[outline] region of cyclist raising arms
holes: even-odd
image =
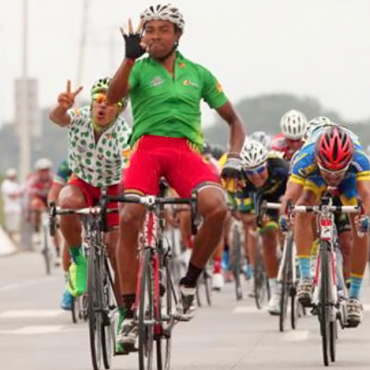
[[[122,154],[127,148],[127,144],[130,128],[119,115],[127,105],[126,99],[122,99],[114,105],[106,105],[106,92],[110,82],[109,77],[97,81],[91,88],[91,105],[76,109],[72,109],[76,95],[81,91],[82,87],[78,88],[75,92],[71,91],[70,82],[67,83],[67,91],[62,93],[58,97],[58,104],[50,113],[50,119],[55,123],[68,129],[69,159],[69,167],[72,171],[72,175],[67,184],[60,192],[58,198],[58,203],[61,208],[76,209],[92,206],[99,201],[102,187],[107,186],[107,192],[111,195],[117,195],[124,161]],[[68,244],[72,260],[69,270],[69,281],[67,285],[68,291],[74,296],[82,295],[86,291],[87,271],[87,262],[81,250],[81,224],[79,216],[74,215],[60,217],[60,227],[64,238]],[[113,268],[115,269],[115,252],[117,240],[117,231],[108,232],[106,243]],[[118,225],[118,215],[111,213],[108,217],[108,227]],[[110,207],[117,206],[110,203]]]
[[[217,178],[204,162],[199,152],[204,141],[201,126],[200,100],[204,99],[231,126],[230,153],[222,172],[225,177],[239,176],[241,167],[239,154],[245,135],[242,121],[235,112],[215,77],[205,68],[187,59],[176,50],[184,29],[184,19],[178,8],[168,4],[151,6],[142,13],[140,26],[135,34],[129,20],[129,33],[124,35],[126,46],[125,58],[118,70],[108,90],[108,103],[114,103],[129,94],[133,108],[134,124],[130,143],[134,149],[129,166],[125,174],[125,193],[157,195],[160,177],[165,176],[171,187],[182,197],[189,197],[193,188],[198,190],[198,210],[204,221],[194,241],[193,250],[186,276],[181,279],[180,288],[182,295],[183,313],[191,317],[195,310],[194,299],[197,280],[220,239],[227,210],[225,196]],[[145,210],[141,205],[125,204],[121,218],[118,254],[122,292],[126,310],[126,316],[118,341],[132,345],[137,338],[137,329],[134,325],[132,305],[135,299],[137,272],[137,244]],[[148,57],[135,61],[146,52],[150,55]],[[141,27],[143,27],[143,37],[141,38]]]

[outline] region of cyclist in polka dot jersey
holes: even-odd
[[[98,202],[101,194],[101,188],[107,186],[108,195],[117,195],[122,172],[125,165],[124,153],[128,151],[128,142],[131,131],[130,127],[120,116],[127,104],[127,100],[123,99],[113,105],[106,105],[106,92],[110,83],[110,78],[99,79],[91,88],[91,105],[73,109],[75,96],[81,91],[82,86],[72,93],[69,80],[67,84],[67,90],[58,96],[58,104],[50,113],[50,119],[55,123],[68,129],[68,139],[69,151],[68,164],[73,173],[67,184],[61,191],[58,197],[58,203],[61,208],[76,209],[92,206]],[[79,217],[75,215],[61,217],[60,224],[61,231],[68,244],[72,261],[69,271],[69,280],[67,284],[67,290],[74,296],[82,295],[86,291],[87,269],[86,259],[81,252],[81,223]],[[110,227],[118,225],[118,214],[112,212],[108,217],[108,225],[112,230],[107,235],[107,241],[108,253],[114,269],[116,265],[115,260],[115,249],[117,242],[117,231]],[[107,206],[116,208],[116,204],[111,203]]]

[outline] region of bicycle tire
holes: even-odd
[[[234,225],[233,231],[232,234],[232,242],[233,264],[233,272],[235,284],[235,288],[236,300],[238,301],[243,299],[243,294],[240,274],[241,262],[241,237],[238,228]]]
[[[161,302],[166,302],[166,306],[164,308],[160,303],[160,313],[162,328],[162,335],[157,338],[157,370],[169,370],[171,362],[172,335],[172,327],[174,323],[174,316],[172,310],[175,293],[173,281],[171,279],[171,273],[165,261],[164,263],[165,269],[164,267],[165,274],[164,278],[166,282],[165,285],[165,298],[162,296]],[[163,317],[163,312],[165,312],[165,317]]]
[[[279,330],[280,332],[284,332],[287,315],[289,298],[289,293],[288,268],[288,264],[286,263],[284,264],[283,273],[283,278],[281,290],[280,304],[279,323]]]
[[[266,299],[270,299],[270,293],[267,276],[265,271],[263,259],[262,254],[262,247],[259,238],[258,244],[256,250],[255,258],[254,279],[254,297],[256,305],[258,309],[262,309]]]
[[[43,229],[43,239],[44,247],[42,251],[45,261],[46,273],[47,275],[51,275],[51,252],[49,244],[48,231],[49,233],[48,227],[47,227],[43,225],[42,227]]]
[[[71,311],[72,323],[76,324],[78,320],[78,298],[72,297],[71,307]]]
[[[206,271],[203,272],[205,282],[205,286],[206,300],[208,306],[211,306],[212,304],[212,279],[211,274],[210,274]]]
[[[329,276],[330,272],[328,271],[329,265],[328,251],[329,247],[328,243],[324,241],[321,241],[320,250],[320,276],[321,286],[319,287],[320,291],[319,297],[318,312],[318,316],[320,324],[320,329],[322,340],[322,352],[324,365],[327,366],[329,365],[329,335],[330,337],[329,328],[329,314],[328,310],[329,298]]]
[[[114,328],[111,324],[109,316],[109,311],[113,298],[113,293],[111,283],[108,274],[109,274],[108,270],[109,268],[107,259],[106,255],[103,255],[104,261],[101,261],[100,268],[101,266],[101,274],[103,285],[103,292],[102,297],[103,307],[103,316],[101,336],[102,350],[103,357],[103,361],[105,369],[110,369],[112,364],[112,359],[114,351],[113,345],[114,339]]]
[[[154,335],[154,323],[155,321],[154,312],[153,272],[153,267],[151,261],[152,252],[150,247],[143,250],[141,278],[140,285],[139,311],[138,320],[139,361],[139,370],[152,370]],[[146,306],[146,297],[148,300],[148,306]],[[147,324],[149,320],[150,324]]]
[[[336,348],[337,330],[338,330],[337,325],[337,321],[335,320],[330,322],[329,326],[330,340],[330,344],[329,348],[330,356],[331,361],[334,362],[336,361]]]
[[[87,292],[87,311],[89,327],[90,350],[93,369],[96,370],[100,370],[102,366],[102,351],[101,340],[102,320],[101,313],[96,309],[101,306],[101,292],[99,288],[99,279],[97,275],[99,270],[99,259],[95,255],[94,250],[90,250],[88,257],[88,269]]]

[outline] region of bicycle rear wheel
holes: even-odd
[[[153,277],[153,267],[151,260],[152,252],[150,248],[146,248],[143,252],[141,277],[140,284],[140,292],[139,307],[138,322],[139,356],[139,370],[151,370],[152,366],[153,352],[155,319],[154,302]]]
[[[242,286],[241,279],[240,275],[241,275],[242,256],[241,255],[241,239],[240,232],[235,224],[232,233],[232,254],[233,272],[235,284],[235,291],[237,300],[242,300],[243,298]]]
[[[320,324],[320,329],[322,340],[322,349],[323,359],[325,366],[329,366],[329,339],[330,335],[329,314],[329,278],[330,274],[328,253],[330,247],[328,243],[322,240],[320,247],[320,284],[319,289],[320,289],[318,309],[318,316]]]
[[[103,321],[101,313],[99,310],[102,305],[102,294],[100,270],[100,262],[98,257],[92,247],[88,256],[88,270],[87,293],[87,310],[89,325],[89,329],[90,347],[92,363],[94,370],[100,370],[102,366],[102,361],[103,353],[101,340],[102,336]]]

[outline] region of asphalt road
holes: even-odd
[[[310,315],[299,320],[297,331],[289,330],[283,333],[278,332],[278,318],[270,316],[264,311],[257,310],[252,299],[246,298],[242,301],[236,302],[232,285],[228,284],[222,292],[213,294],[213,307],[200,307],[195,318],[190,323],[181,323],[174,329],[173,336],[172,369],[178,370],[273,369],[323,369],[319,331],[317,318]],[[59,305],[64,283],[61,271],[55,270],[51,276],[45,275],[42,257],[37,253],[24,253],[0,258],[0,370],[91,370],[87,324],[82,322],[72,325],[70,313],[59,309]],[[370,288],[368,276],[365,277],[363,295],[365,314],[363,324],[356,329],[340,330],[337,348],[337,362],[330,366],[341,369],[369,370],[370,366]],[[137,354],[128,355],[113,358],[113,369],[137,369]]]

